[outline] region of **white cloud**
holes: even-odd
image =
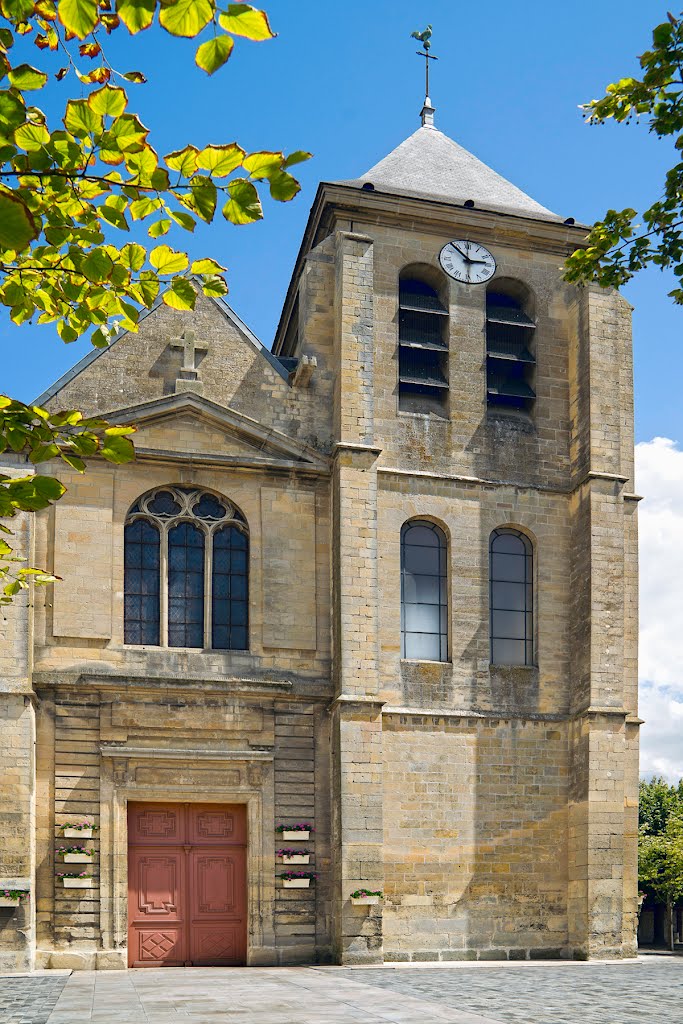
[[[646,722],[641,731],[641,773],[663,775],[673,783],[683,776],[683,657],[681,651],[683,639],[683,452],[674,441],[659,437],[636,445],[636,482],[638,492],[645,496],[639,507],[640,625],[639,675],[640,679],[640,715]]]

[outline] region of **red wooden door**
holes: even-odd
[[[244,964],[246,957],[247,912],[246,907],[246,807],[235,805],[128,803],[129,870],[128,877],[129,929],[129,967],[183,966],[223,966]]]

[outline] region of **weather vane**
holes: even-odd
[[[416,51],[418,55],[425,58],[426,86],[425,92],[427,99],[429,96],[429,60],[435,60],[439,59],[429,53],[431,46],[430,40],[432,35],[432,25],[428,24],[425,30],[421,32],[415,31],[411,32],[411,38],[415,38],[423,44],[423,51]]]

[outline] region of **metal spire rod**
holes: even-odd
[[[423,44],[423,51],[416,51],[417,55],[421,56],[425,58],[425,92],[426,100],[429,100],[430,93],[429,84],[429,60],[435,60],[439,59],[429,53],[431,46],[430,40],[432,35],[432,26],[430,23],[423,32],[419,32],[415,31],[411,33],[411,38],[416,38]]]

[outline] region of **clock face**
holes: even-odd
[[[491,253],[481,244],[467,240],[456,240],[446,244],[441,251],[439,258],[441,266],[447,274],[456,280],[466,284],[479,284],[487,282],[494,275],[496,268],[496,262]]]

